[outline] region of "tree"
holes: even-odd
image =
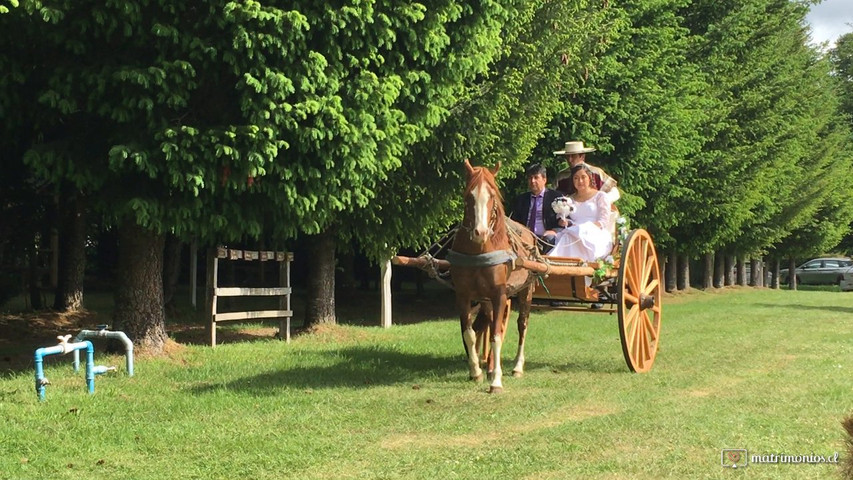
[[[705,97],[705,80],[696,65],[688,61],[689,33],[682,25],[677,11],[688,3],[677,1],[633,1],[611,4],[605,11],[604,28],[596,30],[593,46],[584,62],[576,67],[575,77],[578,81],[561,92],[561,110],[546,131],[536,150],[537,154],[554,158],[550,153],[569,139],[581,139],[599,150],[587,156],[592,163],[601,166],[618,180],[622,197],[618,204],[620,213],[630,218],[632,225],[645,227],[652,233],[659,251],[672,247],[674,241],[671,231],[683,218],[682,199],[691,194],[690,183],[686,186],[679,181],[689,167],[689,161],[703,145],[708,113],[714,110]],[[563,168],[562,159],[557,159],[556,171]],[[668,269],[674,275],[676,262],[671,262]]]
[[[757,253],[777,241],[806,217],[818,202],[813,198],[797,198],[799,216],[790,206],[797,188],[820,175],[821,159],[815,159],[811,153],[820,138],[817,133],[828,121],[820,106],[808,107],[813,96],[820,93],[823,72],[806,40],[803,24],[806,11],[804,6],[785,0],[752,0],[748,2],[693,2],[684,22],[698,39],[690,57],[697,58],[709,81],[709,92],[718,104],[706,129],[710,134],[701,153],[691,163],[691,174],[683,177],[694,184],[682,210],[689,213],[674,232],[687,250],[697,254],[718,250],[722,253]]]
[[[578,6],[574,1],[539,1],[519,2],[501,31],[500,52],[488,69],[467,84],[451,108],[448,116],[427,136],[410,147],[408,153],[402,157],[403,165],[388,177],[376,198],[362,209],[340,233],[356,237],[374,259],[381,259],[402,246],[426,246],[461,219],[461,190],[464,184],[463,160],[469,157],[474,164],[494,165],[501,161],[501,180],[524,174],[524,165],[548,121],[561,106],[560,96],[574,81],[573,76],[582,58],[588,56],[593,33],[607,27],[602,25],[603,14],[597,7]]]
[[[841,104],[840,109],[841,113],[847,121],[847,125],[853,130],[853,32],[842,35],[836,42],[836,46],[829,53],[829,58],[833,66],[834,72],[839,82]],[[853,255],[853,234],[848,234],[842,240],[839,246],[842,250]],[[848,230],[853,232],[853,223]],[[850,152],[849,147],[845,151]]]
[[[162,264],[162,237],[167,232],[208,242],[232,241],[267,234],[281,242],[299,233],[318,234],[355,209],[367,205],[409,145],[423,138],[446,117],[466,84],[499,53],[501,29],[514,2],[431,2],[430,7],[391,0],[379,3],[357,2],[339,7],[313,1],[270,3],[175,4],[171,2],[126,2],[105,5],[94,2],[62,2],[49,6],[30,0],[0,16],[0,28],[11,33],[2,50],[12,52],[3,65],[10,73],[0,91],[21,90],[19,98],[39,104],[18,123],[31,126],[25,159],[39,177],[54,183],[69,182],[90,198],[95,209],[120,230],[123,275],[117,281],[116,324],[137,342],[156,350],[165,342],[162,289],[140,283],[154,280],[153,268]],[[139,250],[153,256],[140,262]]]

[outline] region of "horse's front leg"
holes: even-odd
[[[457,296],[456,300],[457,308],[460,313],[460,323],[463,341],[465,345],[468,357],[469,371],[470,379],[478,382],[483,379],[482,369],[480,368],[478,354],[476,346],[476,334],[472,326],[472,322],[470,312],[470,299],[466,297]]]
[[[529,317],[531,309],[532,299],[535,287],[535,284],[531,283],[526,289],[526,291],[521,291],[518,296],[519,302],[519,314],[517,322],[519,337],[517,354],[515,360],[515,365],[512,372],[514,377],[519,377],[523,375],[525,362],[524,349]]]
[[[501,351],[503,334],[503,319],[506,309],[507,297],[505,288],[499,288],[498,293],[492,297],[492,304],[493,308],[492,313],[491,331],[492,335],[491,344],[493,367],[490,386],[489,393],[500,393],[503,391],[502,382]]]

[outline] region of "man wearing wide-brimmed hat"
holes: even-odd
[[[593,173],[593,180],[597,189],[608,194],[608,198],[612,204],[620,197],[619,190],[615,187],[617,182],[600,168],[589,164],[585,162],[585,157],[586,153],[595,151],[595,148],[585,147],[583,141],[567,141],[563,150],[555,151],[553,155],[561,155],[565,156],[568,167],[558,173],[556,179],[556,189],[566,195],[570,195],[574,193],[574,187],[571,180],[571,168],[579,164],[585,163]]]

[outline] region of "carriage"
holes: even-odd
[[[465,346],[468,352],[471,378],[480,375],[478,364],[487,362],[492,382],[491,391],[501,391],[500,351],[511,308],[511,296],[518,302],[519,345],[513,375],[522,375],[524,360],[524,341],[529,313],[532,308],[542,308],[616,314],[624,359],[631,372],[648,372],[653,365],[658,348],[661,323],[662,285],[657,255],[650,234],[642,229],[628,230],[617,226],[618,213],[614,212],[611,228],[614,238],[611,256],[599,262],[587,262],[574,258],[544,256],[539,253],[536,237],[525,227],[505,217],[500,196],[493,177],[496,170],[472,166],[465,160],[468,178],[465,194],[466,210],[463,222],[445,241],[437,244],[439,250],[429,251],[419,257],[393,257],[392,264],[417,267],[427,271],[431,277],[447,282],[456,292]],[[473,302],[480,306],[473,320],[470,306]],[[446,249],[446,258],[437,258]],[[444,248],[447,243],[453,243],[450,249]]]

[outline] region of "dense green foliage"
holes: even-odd
[[[679,23],[677,11],[686,2],[669,0],[665,1],[628,1],[606,9],[604,23],[611,29],[589,28],[594,43],[591,57],[575,69],[576,85],[568,85],[560,93],[561,109],[537,151],[544,157],[563,146],[563,141],[571,138],[582,139],[599,150],[587,156],[589,161],[602,167],[621,182],[622,197],[618,205],[622,213],[634,217],[636,223],[648,227],[663,244],[670,240],[668,230],[679,222],[680,208],[672,202],[684,193],[681,189],[671,187],[676,176],[686,168],[685,162],[701,147],[701,129],[707,106],[699,96],[705,84],[695,66],[687,62],[688,33]],[[565,167],[563,158],[556,158],[554,171]]]
[[[500,54],[489,68],[467,86],[443,123],[435,128],[430,136],[413,145],[403,164],[382,187],[382,193],[350,223],[343,233],[352,235],[378,253],[386,243],[390,248],[435,242],[437,234],[461,219],[462,161],[469,157],[474,164],[502,165],[499,177],[511,177],[524,170],[531,151],[547,123],[562,105],[554,99],[568,89],[567,82],[578,65],[566,59],[578,57],[588,49],[586,36],[577,33],[584,29],[602,30],[609,27],[602,24],[603,14],[583,2],[520,1],[514,14],[503,27]],[[508,199],[516,192],[507,190]]]
[[[301,232],[318,233],[342,213],[367,205],[390,170],[398,168],[407,145],[425,137],[439,123],[475,74],[482,73],[500,50],[499,32],[509,11],[500,2],[411,4],[399,2],[358,2],[343,8],[311,1],[301,3],[215,2],[198,4],[143,2],[27,2],[3,17],[5,31],[15,32],[15,45],[4,46],[3,70],[11,72],[2,93],[24,117],[15,123],[31,124],[26,160],[38,176],[52,181],[69,180],[82,190],[95,192],[104,212],[121,223],[125,218],[158,231],[219,241],[267,233],[283,240]],[[13,104],[39,106],[35,109],[17,109]]]
[[[835,47],[830,52],[830,57],[834,70],[834,74],[839,83],[839,95],[843,117],[836,119],[840,123],[846,124],[847,128],[853,132],[853,32],[840,36]],[[847,235],[841,242],[840,248],[847,252],[853,252],[853,235]],[[851,155],[849,145],[849,140],[845,143],[843,136],[840,140],[845,147],[847,155]],[[853,231],[853,221],[851,221],[848,231]],[[840,222],[834,222],[837,228],[841,228]],[[849,170],[846,174],[848,178],[852,175]]]

